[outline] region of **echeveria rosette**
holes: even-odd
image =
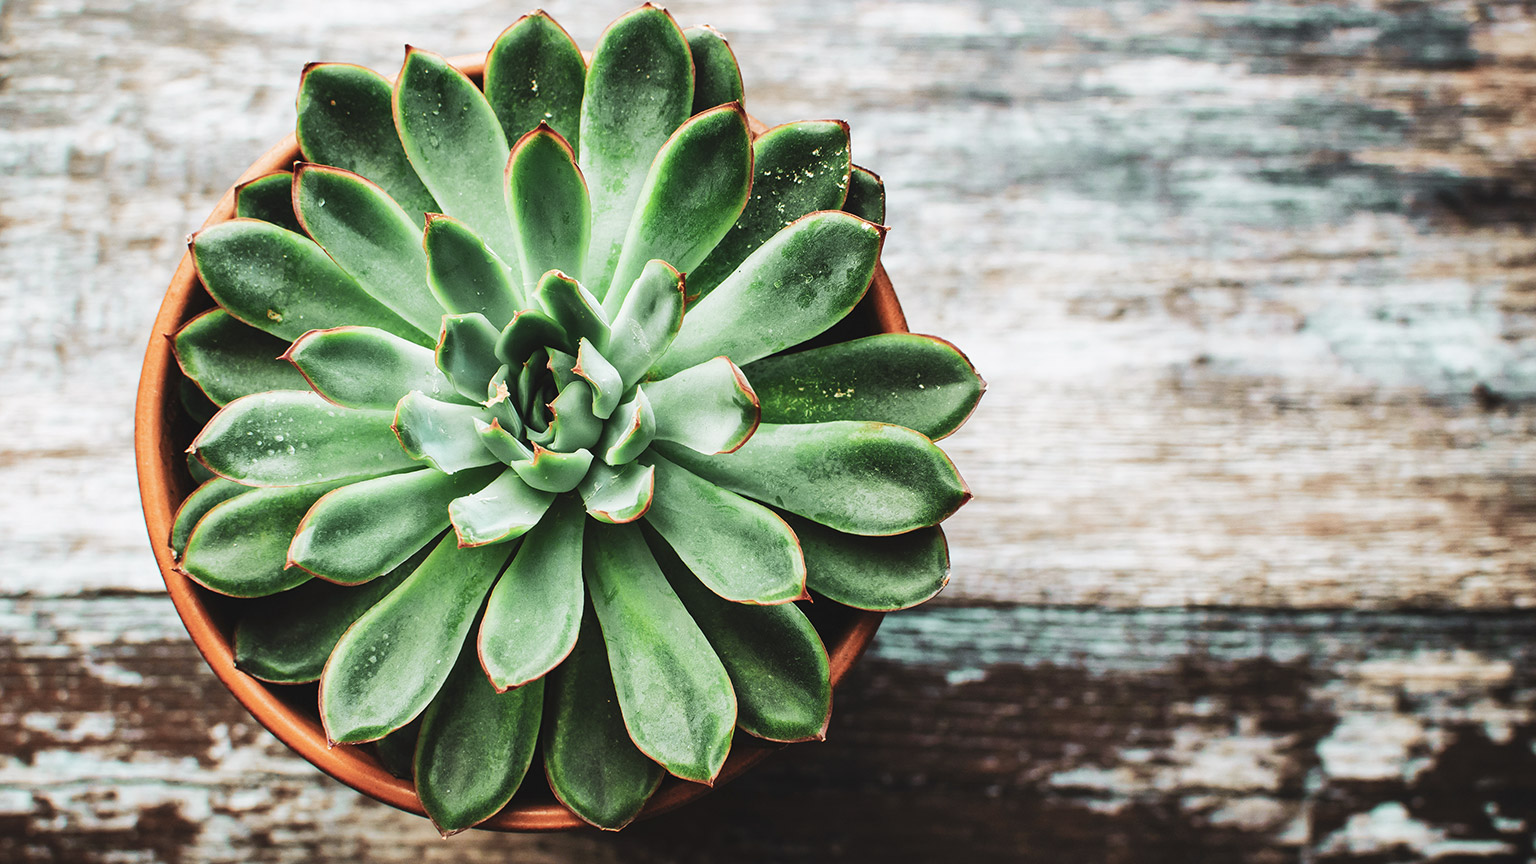
[[[306,161],[239,187],[236,218],[194,236],[192,258],[217,307],[185,324],[174,344],[183,369],[219,409],[189,448],[211,477],[182,504],[171,539],[183,572],[211,590],[243,599],[234,647],[239,667],[267,682],[319,682],[321,720],[334,743],[378,742],[387,763],[412,772],[426,812],[446,834],[490,818],[512,798],[539,749],[551,790],[582,819],[608,829],[631,821],[665,774],[710,784],[721,770],[735,729],[776,742],[821,738],[831,708],[827,651],[796,603],[812,594],[859,609],[899,610],[933,597],[948,578],[941,522],[970,496],[950,461],[932,442],[960,426],[981,395],[982,381],[954,346],[931,337],[891,333],[804,348],[848,314],[868,290],[883,241],[883,190],[876,176],[850,163],[847,124],[812,120],[750,134],[733,55],[713,29],[680,30],[665,11],[647,4],[613,23],[587,63],[569,37],[542,12],[521,18],[492,46],[480,86],[438,56],[411,48],[395,84],[358,66],[312,63],[301,78],[297,135]]]

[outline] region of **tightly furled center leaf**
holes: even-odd
[[[774,741],[819,739],[831,708],[827,651],[796,603],[816,593],[858,609],[901,609],[934,596],[949,576],[941,522],[970,496],[954,467],[931,440],[955,430],[983,388],[966,358],[943,340],[895,333],[807,348],[854,309],[872,282],[885,236],[880,180],[851,164],[847,124],[817,120],[751,134],[733,54],[713,29],[680,30],[665,11],[647,4],[613,23],[587,63],[565,32],[541,12],[518,20],[490,50],[482,87],[437,55],[411,48],[395,84],[355,65],[311,64],[301,79],[297,136],[306,162],[239,187],[236,218],[195,234],[191,258],[218,308],[187,323],[174,342],[182,368],[219,407],[188,449],[214,475],[184,503],[171,538],[185,574],[223,595],[251,598],[236,634],[240,667],[267,681],[319,681],[319,717],[333,743],[380,741],[396,753],[420,730],[413,775],[426,811],[447,834],[497,813],[521,783],[539,737],[552,791],[583,819],[609,829],[632,820],[665,772],[708,784],[721,771],[735,728]]]

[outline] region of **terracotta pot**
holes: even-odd
[[[422,816],[426,814],[411,782],[389,775],[367,746],[326,746],[312,685],[267,685],[235,669],[232,642],[233,622],[226,599],[204,589],[176,571],[168,540],[176,509],[194,485],[185,467],[184,451],[198,428],[182,408],[177,389],[182,375],[172,353],[173,336],[186,321],[214,304],[197,280],[190,252],[184,254],[167,290],[151,334],[143,366],[135,411],[135,449],[140,491],[150,542],[169,594],[195,644],[225,687],[276,737],[328,775],[376,800]],[[834,688],[870,643],[884,615],[853,610],[826,602],[806,608],[828,648]],[[504,810],[478,827],[510,831],[547,831],[572,829],[587,825],[557,801],[532,770],[523,787]],[[856,309],[827,335],[834,341],[879,332],[907,332],[905,318],[884,268],[878,266],[871,289]],[[295,137],[290,135],[251,165],[222,197],[203,227],[234,218],[235,186],[273,171],[285,169],[301,158]],[[668,777],[640,814],[642,819],[675,809],[708,793],[709,787]],[[739,732],[717,783],[734,778],[782,746],[763,742]],[[479,82],[484,57],[455,58],[454,64]],[[752,119],[754,136],[766,128]]]

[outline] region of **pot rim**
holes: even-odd
[[[140,494],[150,543],[169,594],[196,647],[224,686],[273,735],[324,773],[368,797],[416,815],[427,816],[411,781],[391,776],[367,750],[353,746],[329,746],[317,716],[310,716],[278,697],[268,685],[236,669],[231,642],[218,627],[206,601],[211,595],[175,569],[168,540],[177,507],[189,491],[182,452],[173,437],[171,421],[179,409],[175,391],[181,373],[172,353],[174,335],[193,313],[193,301],[202,293],[189,250],[183,253],[157,314],[144,359],[134,413],[134,443]],[[555,831],[591,827],[558,801],[530,804],[514,802],[476,828],[506,831]],[[873,639],[885,613],[852,610],[851,623],[828,647],[832,684],[835,688]],[[235,188],[257,177],[288,168],[301,158],[295,135],[291,133],[250,165],[223,195],[201,227],[235,218]],[[905,317],[883,265],[878,264],[867,295],[882,332],[908,332]],[[636,818],[644,819],[671,811],[708,793],[713,787],[669,777]],[[736,778],[780,747],[763,741],[755,746],[734,746],[714,785]],[[477,82],[483,72],[484,54],[450,58],[450,62]],[[749,116],[754,137],[768,128]],[[740,732],[733,743],[757,742]]]

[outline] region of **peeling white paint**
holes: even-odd
[[[1451,855],[1488,856],[1513,854],[1516,850],[1512,844],[1499,841],[1448,839],[1446,831],[1431,826],[1412,817],[1405,806],[1398,802],[1385,802],[1367,813],[1355,814],[1339,829],[1328,837],[1318,848],[1322,855],[1352,854],[1365,855],[1389,852],[1400,846],[1431,859]]]

